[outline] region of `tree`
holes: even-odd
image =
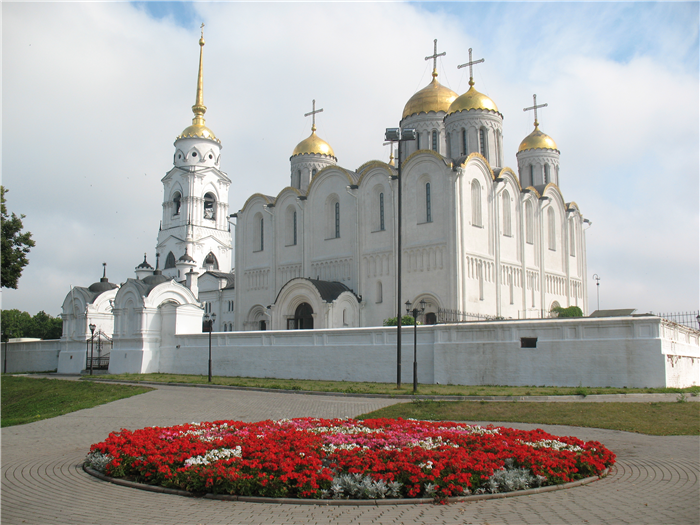
[[[402,326],[413,326],[414,322],[414,318],[409,315],[403,315],[401,321]],[[384,319],[383,324],[385,326],[397,326],[397,317],[392,318]],[[416,324],[421,324],[420,322]]]
[[[35,244],[31,237],[31,232],[22,232],[23,227],[22,220],[26,215],[17,216],[14,212],[9,216],[6,206],[5,194],[8,190],[0,186],[1,220],[1,271],[0,282],[2,287],[16,289],[18,281],[22,273],[23,268],[28,264],[27,254]]]
[[[22,338],[59,339],[62,335],[62,317],[53,317],[42,310],[32,317],[28,312],[11,309],[9,310],[2,310],[2,328],[3,332],[7,338]]]
[[[566,308],[559,306],[552,308],[551,311],[557,314],[556,317],[561,318],[566,318],[583,317],[583,312],[579,307],[575,306],[571,306]]]

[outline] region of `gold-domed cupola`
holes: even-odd
[[[191,106],[194,114],[192,125],[188,126],[176,139],[191,138],[201,138],[211,140],[220,144],[219,138],[218,140],[211,129],[205,126],[205,122],[204,115],[207,109],[203,102],[203,47],[205,44],[202,31],[202,35],[199,41],[200,49],[199,67],[197,84],[195,105]]]
[[[336,165],[337,161],[333,150],[328,143],[316,135],[315,114],[323,112],[323,109],[316,109],[315,104],[315,100],[312,101],[312,111],[303,116],[312,116],[312,122],[311,135],[299,143],[294,149],[290,158],[291,170],[291,186],[298,189],[303,192],[307,190],[311,180],[319,171],[328,166]]]
[[[295,148],[292,154],[292,158],[298,155],[311,154],[329,156],[335,158],[335,155],[330,145],[325,141],[316,135],[315,114],[323,112],[323,108],[316,110],[315,105],[315,98],[312,102],[312,111],[303,116],[312,116],[312,122],[311,135],[299,143]]]
[[[421,113],[440,112],[447,112],[451,105],[457,97],[456,93],[450,89],[440,84],[437,80],[438,72],[434,69],[432,74],[433,79],[429,85],[415,93],[409,100],[405,106],[403,113],[402,118]]]
[[[484,62],[484,59],[472,60],[472,49],[469,48],[469,62],[458,66],[458,69],[469,66],[469,90],[453,101],[448,110],[445,119],[445,128],[449,139],[448,156],[455,159],[475,153],[481,154],[492,168],[503,166],[502,129],[503,116],[493,100],[475,89],[473,75],[473,65]]]
[[[534,110],[534,129],[521,143],[516,154],[521,185],[522,187],[546,185],[550,183],[559,184],[559,151],[554,140],[539,129],[539,123],[537,117],[537,109],[547,107],[547,103],[537,106],[536,95],[533,95],[533,106],[524,108],[524,111]]]
[[[300,142],[295,148],[292,154],[292,157],[304,154],[313,154],[324,155],[332,157],[336,157],[330,145],[316,134],[315,125],[312,129],[312,134],[307,138]]]
[[[558,150],[557,146],[554,140],[540,130],[537,123],[535,123],[535,128],[521,143],[518,149],[518,152],[522,152],[528,150],[541,149]]]

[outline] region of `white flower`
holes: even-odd
[[[208,465],[216,461],[228,459],[233,457],[242,458],[242,451],[240,446],[238,446],[234,449],[216,449],[208,451],[204,456],[198,456],[189,458],[184,462],[187,467],[195,465]]]

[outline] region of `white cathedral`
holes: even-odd
[[[536,99],[534,129],[521,143],[517,152],[517,173],[504,165],[502,115],[494,101],[476,90],[470,73],[469,91],[459,96],[438,82],[433,53],[433,81],[410,98],[403,109],[400,128],[417,130],[416,140],[402,143],[399,174],[392,155],[389,163],[373,160],[354,170],[341,167],[331,146],[316,134],[314,104],[310,136],[294,147],[290,159],[290,184],[274,196],[257,193],[249,197],[241,210],[229,216],[227,198],[232,181],[220,168],[222,143],[205,124],[203,98],[202,37],[193,124],[176,137],[172,169],[163,177],[163,214],[156,247],[156,269],[145,260],[135,268],[135,277],[118,286],[104,277],[90,287],[73,287],[63,303],[64,340],[85,341],[90,323],[121,341],[141,340],[146,353],[150,336],[169,326],[174,334],[201,333],[204,314],[216,314],[215,331],[276,330],[378,326],[397,313],[397,201],[400,184],[403,206],[401,226],[402,296],[411,305],[426,304],[420,323],[489,318],[517,319],[547,317],[554,306],[578,306],[587,313],[585,220],[575,202],[566,202],[560,189],[559,151],[553,139],[539,130]],[[235,258],[233,267],[231,225],[235,223]]]

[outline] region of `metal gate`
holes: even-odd
[[[86,370],[108,370],[109,366],[109,358],[113,344],[112,339],[99,329],[86,341],[87,345],[86,360]]]

